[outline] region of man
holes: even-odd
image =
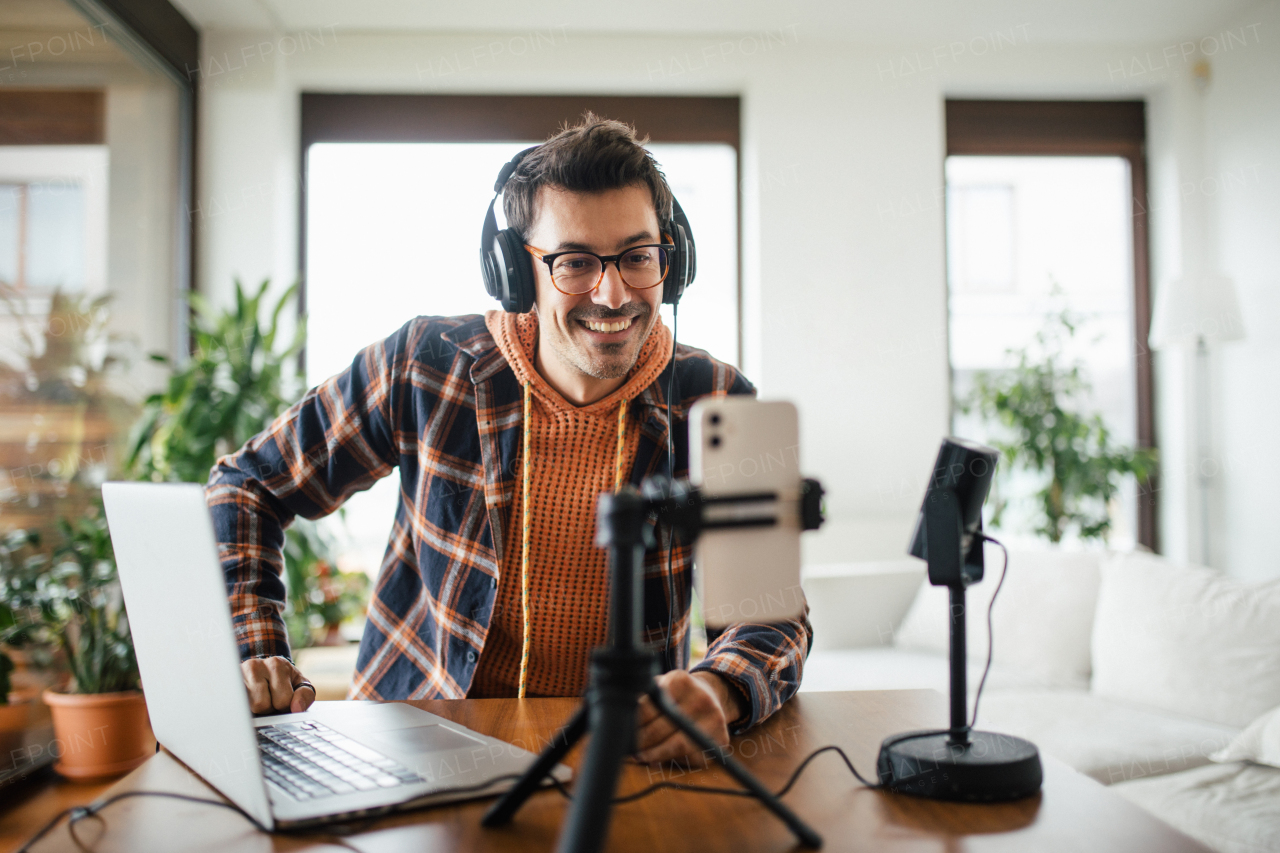
[[[347,497],[399,469],[400,501],[362,642],[350,697],[384,699],[582,694],[589,652],[607,636],[607,557],[593,542],[597,494],[667,469],[667,382],[674,368],[677,393],[672,405],[675,476],[688,470],[687,411],[698,397],[717,393],[752,394],[755,390],[737,371],[696,349],[680,346],[672,359],[672,336],[658,317],[669,250],[672,195],[664,177],[628,126],[589,115],[523,157],[502,191],[506,220],[530,253],[536,291],[534,309],[522,315],[491,310],[485,317],[420,317],[358,355],[350,368],[317,387],[241,450],[219,461],[208,486],[253,711],[303,711],[315,693],[292,663],[280,614],[283,528],[297,515],[315,519],[335,511]],[[798,688],[813,632],[807,620],[732,627],[713,639],[703,662],[686,671],[692,553],[663,529],[660,548],[646,556],[644,609],[646,640],[663,648],[672,667],[658,681],[684,713],[720,744],[775,712]],[[636,758],[647,763],[698,755],[697,747],[655,712],[645,698],[639,708]],[[464,248],[432,245],[426,238],[423,255]]]

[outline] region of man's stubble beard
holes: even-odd
[[[635,315],[635,322],[648,327],[643,334],[622,343],[604,345],[597,347],[578,343],[571,334],[564,336],[558,334],[551,337],[550,341],[552,349],[561,361],[579,371],[596,379],[615,379],[625,377],[634,367],[644,343],[653,329],[652,309],[647,309],[643,314]],[[567,325],[572,329],[578,318],[567,318]],[[629,354],[625,353],[627,347],[633,348]],[[590,319],[603,319],[598,316]]]

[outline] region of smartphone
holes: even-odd
[[[701,573],[704,617],[708,626],[721,627],[744,622],[773,622],[800,617],[805,604],[800,584],[801,487],[798,413],[794,404],[735,395],[704,398],[693,405],[690,412],[690,481],[712,502],[704,506],[704,521],[769,522],[765,525],[704,529],[695,546],[695,558]],[[739,498],[733,502],[716,503],[715,498]]]

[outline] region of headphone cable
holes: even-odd
[[[674,392],[678,338],[678,300],[672,304],[672,349],[667,391],[667,442],[668,448],[667,472],[669,484],[674,482],[674,433],[675,427],[672,417],[672,403]],[[675,598],[675,588],[673,576],[673,558],[675,531],[674,524],[668,524],[668,563],[666,575],[668,598],[668,614],[664,655],[668,671],[675,669],[682,655],[675,655],[673,648],[673,637]]]

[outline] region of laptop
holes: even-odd
[[[317,702],[305,712],[253,717],[243,682],[222,568],[203,487],[197,484],[104,483],[103,497],[152,728],[159,743],[215,789],[270,831],[503,793],[535,758],[530,752],[406,704],[359,701]],[[561,782],[569,780],[570,769],[560,764],[554,774]]]

